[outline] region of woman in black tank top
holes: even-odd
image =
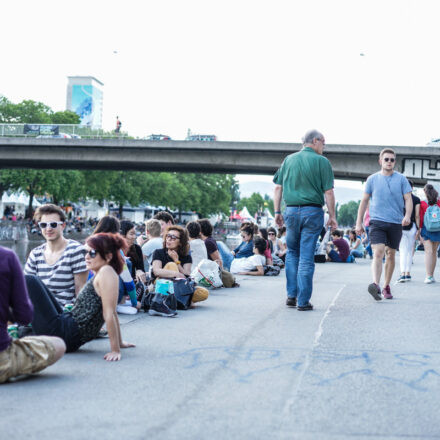
[[[126,242],[119,234],[99,233],[89,237],[86,241],[86,268],[94,272],[94,277],[90,279],[79,293],[74,306],[70,312],[63,311],[52,294],[36,276],[26,280],[35,284],[31,297],[34,307],[34,317],[32,324],[35,334],[41,334],[59,336],[65,341],[68,352],[76,351],[80,346],[97,337],[102,326],[105,321],[110,341],[110,352],[103,357],[108,361],[117,361],[121,359],[120,348],[134,347],[135,345],[122,341],[119,322],[116,310],[119,286],[118,274],[122,271],[124,263],[119,249],[126,247]]]

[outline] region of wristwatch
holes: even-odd
[[[174,262],[178,265],[179,265],[182,263],[178,260]]]

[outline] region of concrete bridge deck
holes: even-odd
[[[128,439],[296,439],[301,440],[388,439],[440,439],[440,323],[439,318],[440,302],[439,285],[424,285],[423,253],[417,252],[412,272],[412,283],[391,286],[395,299],[376,303],[365,290],[370,278],[369,260],[343,265],[331,263],[317,265],[313,299],[314,312],[301,312],[285,307],[284,273],[279,277],[241,277],[241,288],[213,291],[209,299],[194,310],[182,312],[174,319],[152,317],[143,314],[121,318],[123,338],[138,345],[135,349],[124,350],[122,362],[107,364],[102,358],[108,347],[108,340],[100,339],[87,344],[77,353],[67,355],[57,364],[29,379],[0,386],[0,438],[5,439],[80,439],[85,438]]]
[[[150,171],[172,171],[222,173],[261,174],[273,175],[287,155],[299,150],[302,146],[296,143],[222,142],[155,141],[120,139],[66,139],[0,138],[0,168],[104,169]],[[323,154],[331,161],[336,178],[358,180],[365,180],[367,176],[378,170],[378,154],[384,146],[352,145],[327,145]],[[439,149],[435,147],[394,146],[397,153],[397,169],[410,177],[418,184],[423,184],[430,180],[440,180],[440,162]]]

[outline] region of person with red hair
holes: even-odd
[[[87,269],[94,273],[94,277],[89,280],[79,293],[71,312],[63,311],[50,291],[49,291],[41,281],[38,288],[33,289],[30,293],[31,300],[34,306],[34,317],[32,323],[32,327],[35,334],[57,336],[61,337],[66,344],[67,352],[72,352],[78,350],[80,346],[96,338],[105,322],[110,342],[111,351],[103,357],[108,361],[117,361],[121,359],[120,349],[135,346],[122,340],[116,308],[118,298],[119,284],[118,274],[123,270],[124,262],[120,249],[126,246],[126,242],[119,234],[99,233],[89,237],[86,241],[86,254],[85,258]],[[32,282],[38,283],[38,278]]]

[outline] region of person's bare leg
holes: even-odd
[[[395,256],[396,250],[388,247],[385,248],[385,253],[386,257],[384,271],[384,286],[388,286],[390,284],[391,280],[395,267]]]
[[[438,242],[432,242],[429,240],[425,240],[424,242],[425,254],[425,262],[426,276],[431,278],[434,274],[434,272],[437,260],[437,256],[436,251],[438,246]]]
[[[373,282],[378,285],[380,285],[380,280],[382,272],[382,262],[385,252],[385,244],[374,244],[372,245],[373,253],[372,270]]]

